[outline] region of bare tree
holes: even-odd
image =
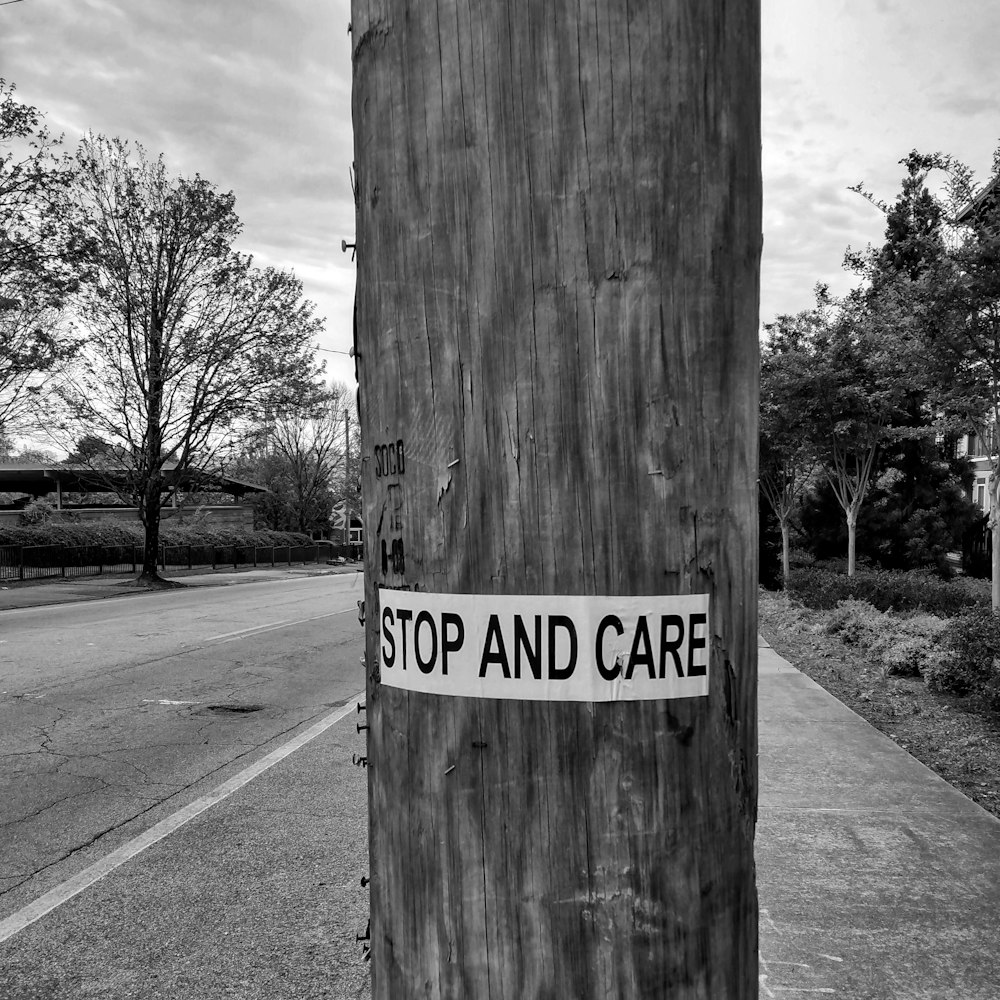
[[[81,287],[77,315],[87,338],[61,396],[75,422],[119,448],[126,459],[126,492],[138,506],[145,533],[142,579],[156,583],[160,514],[169,486],[171,468],[206,467],[218,451],[228,429],[264,406],[286,405],[311,389],[318,373],[312,360],[313,340],[322,323],[302,296],[302,285],[291,273],[254,267],[250,257],[233,249],[241,230],[232,193],[220,193],[204,178],[169,178],[162,157],[151,159],[139,145],[92,135],[82,142],[77,155],[78,180],[74,189],[74,232],[85,249],[91,278]]]
[[[258,434],[263,446],[258,450],[263,466],[267,467],[271,475],[282,478],[287,494],[284,505],[290,523],[271,525],[275,527],[293,527],[302,532],[310,531],[328,523],[343,471],[346,453],[344,412],[351,404],[346,385],[335,383],[312,403],[286,411],[281,415],[267,419]]]

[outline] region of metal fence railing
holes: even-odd
[[[106,573],[124,574],[137,571],[142,566],[143,546],[89,545],[80,546],[46,545],[30,546],[0,545],[0,580],[25,580],[99,575]],[[331,546],[320,544],[294,546],[186,545],[161,545],[158,559],[161,569],[231,568],[317,563],[332,557]]]

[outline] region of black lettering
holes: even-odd
[[[707,639],[705,635],[695,636],[695,625],[707,625],[707,615],[703,613],[689,615],[689,640],[687,670],[688,676],[705,676],[707,672],[707,662],[702,662],[695,665],[694,658],[695,649],[706,649]]]
[[[661,615],[661,631],[659,676],[662,680],[665,676],[667,653],[672,656],[677,677],[684,677],[684,672],[679,651],[684,639],[685,631],[683,618],[678,615]],[[676,638],[668,641],[668,631],[671,627],[677,630]]]
[[[501,630],[498,615],[492,614],[490,616],[484,648],[479,673],[480,678],[485,676],[487,667],[490,663],[498,663],[501,667],[505,678],[510,678],[510,668]],[[497,647],[495,651],[491,649],[494,639]]]
[[[463,621],[457,613],[445,612],[441,615],[442,674],[447,676],[447,661],[448,653],[457,651],[463,646],[465,634]],[[456,631],[453,639],[449,639],[448,632],[448,625],[456,625]]]
[[[422,610],[417,616],[415,621],[413,639],[416,659],[419,670],[426,674],[433,672],[437,655],[437,648],[438,644],[437,633],[433,618],[429,612]],[[421,656],[420,637],[420,628],[422,624],[429,625],[431,636],[431,652],[428,660],[423,660]]]
[[[601,621],[597,629],[595,642],[596,646],[595,653],[598,670],[602,678],[606,680],[613,680],[621,673],[621,665],[617,657],[612,668],[606,666],[603,659],[603,634],[609,628],[614,628],[619,636],[623,634],[624,630],[622,623],[619,617],[615,615],[607,615]]]
[[[402,624],[402,666],[405,671],[407,664],[407,622],[411,621],[413,616],[411,610],[403,609],[399,609],[396,613],[397,620]]]
[[[387,446],[388,466],[389,474],[394,475],[397,473],[396,450],[394,445],[391,444]]]
[[[376,468],[375,469],[376,478],[380,478],[383,474],[381,451],[379,446],[375,446],[373,450],[373,456],[374,454]]]
[[[395,661],[395,641],[391,631],[393,623],[394,616],[391,608],[387,607],[382,610],[382,637],[383,641],[382,650],[382,664],[387,668],[392,668]],[[387,639],[390,648],[388,651],[385,645]]]
[[[625,676],[625,680],[630,680],[637,665],[642,664],[647,666],[650,679],[656,679],[655,666],[646,617],[641,615],[638,619]],[[641,642],[643,649],[640,653],[639,647]]]
[[[385,539],[380,540],[382,576],[387,575],[389,566],[387,545]]]
[[[578,648],[578,641],[574,623],[571,618],[561,615],[550,615],[548,626],[548,648],[549,666],[548,675],[550,679],[562,680],[570,678],[575,670]],[[556,648],[556,629],[561,627],[567,631],[570,642],[570,653],[568,661],[564,667],[557,667],[555,662]]]
[[[389,558],[394,573],[403,575],[405,572],[405,557],[403,539],[393,539],[389,551]]]
[[[401,476],[405,473],[404,450],[404,443],[402,439],[397,440],[398,466],[398,472]]]
[[[529,637],[523,622],[522,615],[514,615],[515,648],[514,669],[514,677],[519,679],[521,675],[521,654],[523,649],[525,656],[525,660],[535,679],[541,679],[542,665],[541,661],[542,649],[542,628],[541,617],[537,615],[534,618],[535,627],[534,648],[529,645]]]

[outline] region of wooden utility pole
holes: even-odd
[[[344,461],[344,514],[345,518],[344,543],[348,557],[352,558],[351,543],[351,516],[350,493],[350,420],[349,411],[345,403],[344,414],[345,442]]]
[[[757,996],[757,914],[753,854],[756,807],[756,480],[758,269],[760,247],[759,8],[757,0],[472,1],[354,0],[352,7],[358,265],[357,332],[365,532],[372,986],[374,999],[504,1000],[650,998],[742,1000]]]

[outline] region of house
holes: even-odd
[[[351,511],[349,534],[345,534],[345,504],[343,499],[334,505],[330,520],[335,531],[339,533],[341,544],[359,548],[363,543],[363,523],[359,512]]]
[[[991,433],[991,440],[985,442],[978,434],[970,433],[959,438],[956,446],[955,457],[967,457],[971,462],[975,476],[972,492],[972,498],[977,507],[985,514],[990,514],[991,504],[989,489],[989,478],[993,464],[993,457],[997,452],[995,433]],[[968,224],[973,220],[977,213],[986,207],[992,207],[1000,197],[1000,174],[998,174],[954,218],[955,224]]]
[[[0,495],[7,494],[0,501],[0,523],[17,523],[24,508],[35,498],[49,498],[57,509],[72,512],[78,519],[88,521],[113,520],[139,520],[138,508],[121,502],[119,495],[128,493],[129,471],[123,468],[102,469],[34,464],[0,463]],[[267,492],[266,487],[220,475],[214,475],[197,470],[165,469],[166,489],[173,490],[173,495],[161,512],[162,519],[175,518],[181,520],[197,511],[200,516],[209,515],[215,525],[253,528],[253,509],[240,502],[247,493]],[[215,499],[228,496],[232,502],[191,504],[191,494],[213,494]]]
[[[955,453],[956,457],[966,457],[971,462],[975,477],[972,489],[972,500],[984,514],[990,514],[991,504],[988,483],[993,463],[989,441],[985,443],[977,433],[969,433],[961,436],[956,443]]]
[[[997,174],[955,218],[955,222],[959,224],[969,223],[980,209],[989,203],[994,201],[1000,197],[1000,174]]]

